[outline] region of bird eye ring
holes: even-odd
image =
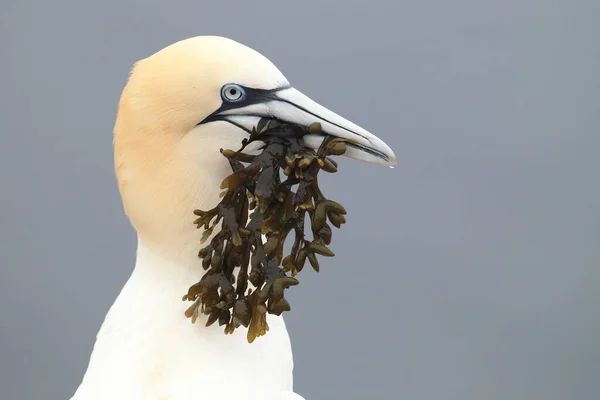
[[[228,84],[222,87],[221,94],[222,98],[226,101],[231,102],[238,102],[244,100],[246,96],[245,90],[240,86],[236,84]]]

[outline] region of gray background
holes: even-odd
[[[134,262],[135,236],[122,210],[112,168],[112,131],[118,98],[132,63],[179,39],[215,33],[241,41],[271,58],[298,89],[382,137],[398,153],[399,167],[394,170],[350,161],[343,161],[340,172],[322,186],[349,209],[349,223],[334,235],[335,258],[323,263],[321,274],[304,270],[300,287],[289,290],[293,310],[287,317],[296,359],[295,389],[309,399],[444,399],[503,400],[600,399],[600,190],[598,186],[600,101],[600,6],[597,0],[563,2],[446,0],[420,1],[295,1],[184,2],[103,0],[98,2],[2,0],[0,11],[0,275],[0,399],[69,399],[81,380],[100,322],[130,273]]]

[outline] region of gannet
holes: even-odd
[[[114,166],[125,212],[137,233],[138,247],[133,272],[107,314],[97,336],[85,375],[71,400],[89,400],[302,399],[293,389],[293,359],[289,336],[282,316],[267,315],[270,332],[249,344],[243,326],[227,336],[217,324],[207,328],[202,317],[193,325],[183,314],[189,303],[182,302],[182,295],[202,277],[201,260],[197,258],[201,234],[193,223],[193,209],[210,209],[219,202],[220,182],[231,173],[230,166],[219,150],[223,148],[236,149],[262,116],[303,125],[319,122],[327,135],[355,139],[355,144],[345,153],[350,158],[392,166],[397,158],[387,144],[369,132],[315,102],[294,88],[274,64],[258,52],[230,39],[214,36],[202,36],[179,41],[136,63],[121,96],[114,131]],[[323,136],[309,135],[305,137],[306,145],[317,148]]]

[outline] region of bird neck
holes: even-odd
[[[200,250],[199,240],[202,234],[193,223],[197,217],[193,214],[194,209],[208,210],[216,206],[220,199],[220,184],[232,171],[230,164],[224,156],[220,153],[220,149],[237,148],[246,135],[242,131],[233,133],[226,130],[228,124],[224,123],[216,124],[209,129],[205,126],[198,126],[176,141],[170,140],[177,132],[147,132],[147,140],[134,140],[115,134],[115,168],[125,211],[145,246],[166,258],[175,261],[188,260]]]
[[[190,262],[182,264],[164,256],[164,252],[154,250],[140,240],[138,244],[136,263],[134,271],[109,311],[98,334],[85,376],[72,400],[140,400],[166,398],[176,400],[189,399],[192,392],[203,398],[223,398],[223,387],[234,398],[269,399],[265,396],[247,397],[252,393],[286,393],[291,395],[293,362],[289,337],[281,316],[267,315],[270,328],[268,335],[250,344],[246,341],[246,328],[240,327],[231,335],[225,335],[217,324],[205,328],[205,316],[201,315],[194,325],[183,313],[190,303],[181,300],[188,287],[200,278],[202,269]]]

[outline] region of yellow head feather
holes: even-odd
[[[221,106],[220,88],[227,83],[243,84],[257,88],[273,88],[286,84],[287,80],[269,60],[256,51],[229,39],[213,36],[203,36],[180,41],[136,63],[121,97],[114,132],[115,167],[125,210],[141,239],[148,245],[168,250],[198,236],[192,223],[194,219],[192,212],[195,208],[209,208],[218,202],[218,186],[230,170],[226,161],[219,152],[220,147],[237,147],[244,135],[229,124],[196,125]]]

